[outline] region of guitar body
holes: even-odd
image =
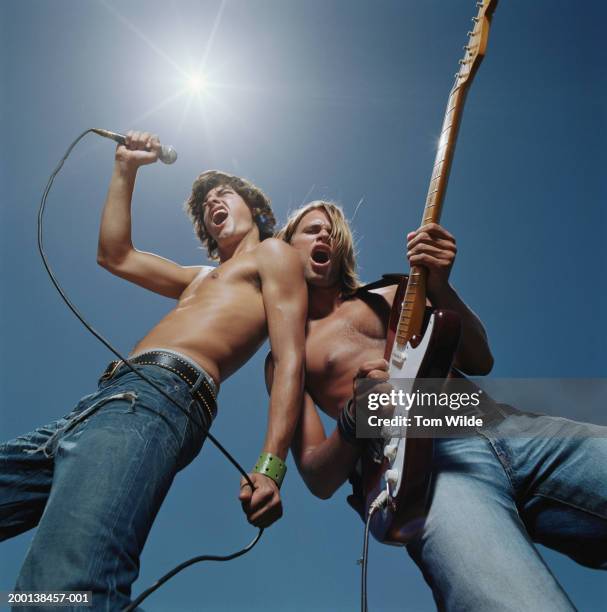
[[[409,438],[405,437],[383,441],[384,452],[391,445],[389,456],[375,457],[369,452],[364,454],[362,460],[362,487],[365,500],[364,508],[366,517],[372,502],[387,488],[386,472],[393,478],[398,472],[398,479],[390,484],[389,503],[373,514],[370,525],[370,531],[379,542],[404,546],[423,525],[431,481],[432,470],[433,440],[429,438]],[[395,360],[393,354],[397,320],[396,314],[401,308],[393,308],[388,334],[386,349],[386,358],[390,365],[390,378],[408,379],[411,383],[418,378],[446,378],[451,367],[460,336],[460,323],[458,315],[450,311],[426,309],[422,336],[406,344],[404,361],[401,354]],[[394,302],[401,304],[406,282],[404,281],[397,292]]]

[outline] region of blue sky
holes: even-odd
[[[9,439],[63,415],[92,387],[111,356],[67,311],[47,279],[35,248],[35,219],[40,196],[49,174],[74,136],[89,127],[151,130],[176,147],[181,157],[174,166],[155,165],[141,170],[134,198],[134,244],[186,264],[205,263],[181,206],[196,175],[207,168],[220,168],[252,179],[271,195],[279,221],[301,202],[326,196],[340,201],[350,217],[362,198],[354,221],[361,274],[368,281],[385,272],[405,270],[404,235],[419,223],[446,100],[475,8],[473,1],[243,1],[39,1],[2,2],[2,150],[0,338],[1,437]],[[601,2],[534,1],[510,0],[497,6],[487,55],[467,100],[442,222],[457,237],[459,250],[451,281],[486,324],[496,362],[494,377],[605,377],[606,276],[605,235],[607,104],[604,33],[607,10]],[[304,488],[291,461],[283,491],[285,514],[250,555],[228,564],[194,566],[147,600],[146,610],[232,610],[289,611],[357,609],[362,527],[345,503],[345,487],[329,501],[316,500]],[[172,305],[171,301],[114,278],[95,264],[97,225],[114,158],[112,143],[90,136],[72,155],[50,194],[45,232],[47,252],[63,285],[95,326],[126,352]],[[178,476],[147,542],[136,594],[177,563],[194,554],[233,552],[254,537],[237,504],[238,474],[207,444],[196,461]],[[214,433],[245,466],[252,466],[262,441],[266,416],[261,353],[224,385]],[[370,610],[403,610],[404,606],[419,612],[434,609],[430,592],[404,551],[372,543],[370,565]],[[546,560],[580,610],[599,610],[607,596],[604,577],[543,548]],[[11,588],[32,535],[32,531],[1,545],[0,591]],[[178,93],[203,59],[210,87],[200,98]]]

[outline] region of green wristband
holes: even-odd
[[[275,481],[278,487],[280,488],[287,470],[286,464],[277,456],[267,452],[262,452],[259,457],[257,462],[252,472],[263,474]]]

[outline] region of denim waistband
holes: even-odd
[[[196,370],[199,375],[203,376],[206,381],[212,390],[213,394],[217,395],[218,390],[217,385],[212,377],[202,367],[189,357],[176,351],[160,347],[147,349],[127,356],[129,360],[137,357],[143,354],[156,351],[159,351],[173,355],[186,362],[193,368]]]

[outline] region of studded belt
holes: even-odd
[[[191,391],[201,376],[201,371],[188,362],[173,353],[161,351],[148,351],[128,360],[131,365],[154,365],[170,371],[179,376],[188,386]],[[192,397],[204,406],[212,420],[216,417],[217,407],[215,394],[205,377],[202,375],[202,383],[191,393]],[[111,361],[102,375],[100,380],[105,381],[114,377],[120,371],[127,367],[122,360]]]

